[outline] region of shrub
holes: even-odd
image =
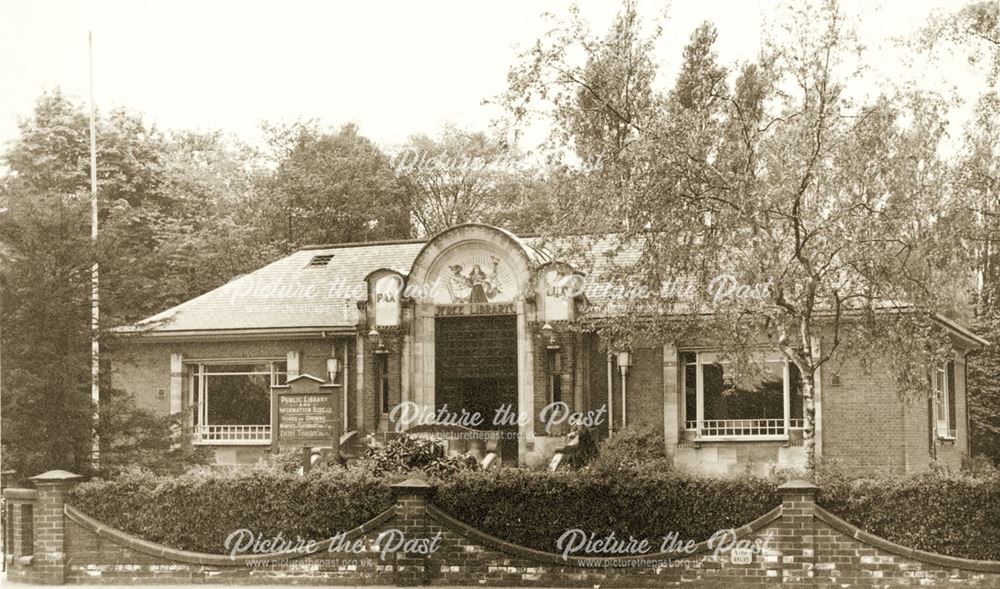
[[[824,477],[820,483],[821,490],[818,500],[821,506],[858,527],[904,546],[963,558],[1000,560],[1000,547],[995,540],[1000,537],[1000,477],[977,478],[930,472],[916,475],[850,479],[836,476]]]
[[[412,437],[404,434],[390,440],[387,444],[370,448],[366,450],[358,466],[374,475],[420,471],[432,477],[443,477],[462,470],[478,469],[478,463],[473,456],[447,456],[443,445],[432,440]]]
[[[649,425],[637,425],[628,427],[603,440],[598,446],[596,458],[590,462],[591,469],[600,470],[609,470],[613,471],[626,470],[650,466],[660,470],[670,468],[672,464],[667,455],[664,436]]]
[[[79,485],[71,494],[70,504],[100,521],[145,539],[175,548],[212,553],[223,553],[225,538],[236,529],[247,529],[270,538],[280,532],[286,537],[300,536],[308,540],[323,540],[362,524],[391,506],[393,499],[389,486],[395,479],[374,477],[362,471],[339,469],[320,470],[304,477],[269,467],[223,470],[200,469],[175,477],[157,477],[146,471],[133,469],[112,480],[96,480]]]
[[[646,538],[656,547],[669,532],[677,532],[681,540],[703,541],[720,529],[744,525],[780,504],[776,481],[749,476],[726,478],[697,477],[672,471],[654,472],[649,470],[616,472],[566,471],[549,472],[502,469],[498,471],[460,473],[440,483],[433,502],[451,516],[507,541],[549,552],[558,552],[556,540],[569,529],[579,529],[602,537],[613,532],[616,538]]]

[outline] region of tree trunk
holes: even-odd
[[[802,389],[804,409],[804,417],[803,446],[805,454],[807,475],[811,479],[815,478],[816,461],[815,440],[815,425],[814,372],[810,371],[802,371]]]

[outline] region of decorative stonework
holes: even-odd
[[[438,287],[433,290],[433,304],[483,304],[512,302],[517,294],[517,283],[509,263],[500,256],[488,250],[455,248],[434,263],[438,270],[437,275],[433,276],[431,282]]]

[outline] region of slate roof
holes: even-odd
[[[364,278],[374,270],[382,268],[392,269],[406,275],[426,240],[403,241],[305,248],[249,274],[238,277],[223,286],[139,322],[134,328],[159,334],[243,330],[354,328],[358,321],[357,301],[366,299]],[[588,274],[595,277],[611,265],[633,263],[638,256],[636,250],[620,252],[613,260],[604,255],[616,242],[614,235],[584,239],[588,260],[568,260],[576,265],[586,266]],[[550,258],[549,251],[560,249],[562,244],[551,242],[542,245],[537,237],[515,237],[537,264]],[[309,266],[315,256],[333,255],[327,265]],[[602,298],[596,290],[592,298]],[[587,288],[598,286],[592,282]]]
[[[388,268],[406,274],[425,241],[350,245],[315,249],[303,249],[251,273],[236,278],[225,285],[144,320],[139,325],[157,324],[153,332],[169,332],[295,328],[325,328],[348,327],[357,325],[357,302],[366,298],[364,278],[375,269]],[[308,266],[315,256],[333,254],[332,259],[324,266]]]
[[[367,298],[365,277],[376,269],[391,269],[405,275],[410,271],[413,261],[427,242],[423,240],[307,247],[251,273],[236,278],[225,285],[146,319],[129,328],[121,330],[180,336],[189,334],[282,332],[355,329],[359,319],[357,303]],[[527,250],[535,265],[553,259],[562,259],[587,275],[585,293],[595,312],[607,303],[604,313],[615,313],[612,302],[613,286],[606,278],[609,270],[638,262],[639,252],[638,246],[619,248],[617,235],[579,237],[545,242],[536,237],[512,237]],[[984,345],[988,343],[965,328],[939,315],[939,320],[953,330]],[[333,256],[325,265],[309,266],[315,256]],[[692,278],[679,277],[679,285]]]

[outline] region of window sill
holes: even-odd
[[[747,442],[770,441],[776,441],[789,442],[789,435],[757,435],[755,436],[707,436],[695,437],[691,440],[696,443],[713,442]]]
[[[193,440],[191,445],[198,446],[268,446],[272,444],[271,440],[211,440],[205,441],[197,440]]]
[[[953,441],[957,440],[957,432],[940,424],[936,429],[936,434],[938,439],[944,441]]]

